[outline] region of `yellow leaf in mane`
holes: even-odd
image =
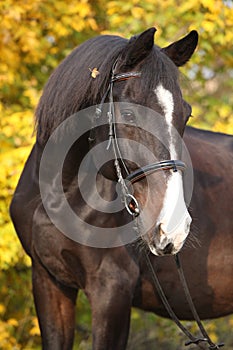
[[[97,68],[90,69],[89,67],[89,69],[91,73],[91,77],[95,79],[100,73],[99,72]]]

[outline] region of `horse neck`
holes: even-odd
[[[89,151],[89,147],[88,142],[86,138],[83,137],[73,144],[66,157],[63,165],[62,174],[63,183],[64,187],[66,187],[70,185],[78,175],[79,170],[83,159]]]

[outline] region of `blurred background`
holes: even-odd
[[[40,349],[39,330],[32,299],[31,286],[30,261],[23,252],[15,233],[8,214],[9,203],[26,159],[34,141],[33,131],[34,127],[34,111],[44,85],[52,71],[72,49],[91,37],[101,34],[114,34],[128,38],[152,26],[157,27],[156,44],[163,47],[180,38],[192,29],[196,29],[200,36],[198,49],[189,63],[181,69],[181,84],[186,99],[193,107],[193,116],[189,123],[198,127],[233,134],[232,94],[233,80],[233,0],[135,0],[119,1],[95,0],[1,0],[0,5],[0,159],[0,291],[0,349]],[[149,349],[179,350],[184,348],[184,338],[171,321],[133,309],[131,331],[128,349],[132,350]],[[77,310],[77,329],[74,349],[91,349],[91,315],[85,296],[80,294]],[[233,315],[214,321],[206,321],[205,324],[214,341],[225,340],[226,349],[233,349]],[[196,329],[193,323],[189,321],[188,326],[192,331]]]

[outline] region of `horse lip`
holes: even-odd
[[[180,251],[183,246],[184,242],[179,242],[179,244],[178,245],[171,241],[166,241],[165,244],[158,243],[151,241],[153,242],[148,243],[148,246],[150,251],[153,255],[160,256],[171,256],[176,254]],[[172,248],[173,249],[169,250],[168,245],[171,244],[172,244]],[[167,250],[166,252],[166,248],[167,246]]]
[[[171,252],[172,253],[164,253],[163,250],[153,247],[154,246],[149,245],[149,247],[150,251],[153,255],[162,257],[165,256],[172,256],[176,254],[180,251],[180,249],[176,249],[174,246],[173,248]]]

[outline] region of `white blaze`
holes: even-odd
[[[166,245],[169,242],[173,243],[176,249],[180,249],[189,232],[189,227],[191,222],[191,218],[187,210],[184,199],[182,173],[181,175],[180,171],[174,172],[171,171],[171,173],[168,179],[166,192],[165,194],[163,206],[158,219],[158,223],[161,224],[161,228],[164,233],[160,237],[159,248],[163,249]],[[169,141],[169,150],[171,159],[177,159],[177,153],[175,147],[175,140],[172,131],[174,127],[172,123],[173,118],[174,104],[172,93],[160,84],[154,91],[157,97],[159,103],[163,111],[167,127],[170,140]]]
[[[177,159],[177,155],[176,152],[172,138],[172,121],[173,117],[174,105],[173,97],[170,91],[165,89],[161,84],[155,89],[155,93],[157,97],[159,103],[164,113],[165,119],[166,119],[166,123],[168,127],[168,131],[170,135],[170,150],[171,159]]]

